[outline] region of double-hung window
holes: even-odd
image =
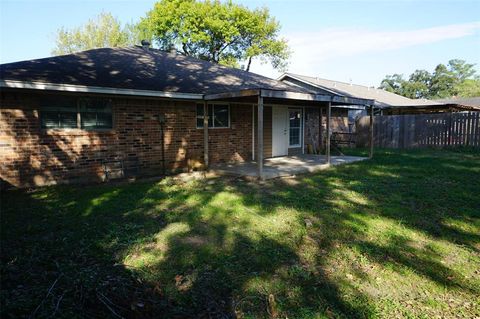
[[[230,125],[230,110],[228,104],[208,104],[208,128],[228,128]],[[197,128],[203,128],[204,114],[204,104],[197,104]]]
[[[104,129],[110,129],[113,127],[112,110],[109,99],[89,98],[85,98],[79,99],[71,97],[51,97],[42,100],[40,106],[40,114],[41,128],[46,129],[72,129],[79,128],[87,130]]]

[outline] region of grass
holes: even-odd
[[[424,150],[405,152],[382,150],[373,159],[295,178],[271,181],[261,185],[245,181],[221,178],[183,183],[168,179],[158,182],[140,182],[122,185],[66,186],[44,188],[34,191],[5,191],[1,198],[1,317],[74,317],[101,318],[109,317],[228,318],[413,318],[456,317],[474,318],[480,316],[480,153],[471,150],[455,151]]]

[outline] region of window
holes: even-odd
[[[301,111],[299,110],[289,110],[289,146],[292,147],[297,147],[301,146]]]
[[[230,119],[229,114],[229,106],[225,104],[208,104],[208,128],[228,128],[230,123],[229,124]],[[204,104],[197,104],[197,128],[203,128],[204,112]]]
[[[105,129],[112,128],[112,112],[110,104],[108,100],[98,99],[82,99],[79,103],[79,107],[81,122],[81,128],[86,129]]]
[[[41,127],[45,129],[61,129],[82,128],[87,130],[98,129],[108,129],[113,128],[112,113],[110,101],[105,99],[79,99],[66,97],[44,98],[40,104],[40,111]]]
[[[41,127],[49,129],[70,128],[77,128],[77,107],[75,99],[69,98],[60,97],[58,98],[52,98],[44,99],[41,103]]]
[[[204,114],[204,105],[202,104],[197,104],[197,128],[203,128]],[[213,110],[213,105],[208,105],[208,127],[213,127],[213,118],[212,114]]]

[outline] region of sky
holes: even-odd
[[[292,1],[280,0],[248,1],[233,0],[250,8],[268,7],[271,13],[282,25],[280,35],[287,40],[293,52],[288,69],[289,72],[377,87],[386,74],[398,73],[407,76],[417,69],[433,70],[438,63],[446,63],[451,59],[461,59],[477,64],[476,68],[480,74],[480,1],[447,1],[437,0],[409,1],[405,0],[383,1],[322,1],[306,0]],[[0,64],[50,56],[55,44],[55,31],[62,27],[70,28],[82,25],[91,18],[102,12],[110,12],[124,23],[135,22],[154,6],[155,1],[135,0],[48,0],[0,0]],[[252,72],[275,78],[281,74],[269,65],[255,61],[250,68]]]

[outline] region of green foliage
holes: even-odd
[[[431,86],[431,79],[432,75],[428,71],[422,70],[417,70],[411,74],[409,80],[405,85],[405,90],[407,95],[413,98],[420,98],[424,96],[428,95],[430,84]]]
[[[398,92],[403,92],[403,88],[402,88],[405,81],[403,78],[403,75],[399,74],[395,74],[391,75],[386,75],[386,76],[382,81],[380,87],[381,88],[385,90],[393,93],[400,94],[402,94]]]
[[[122,26],[121,22],[110,13],[101,13],[93,19],[89,20],[85,25],[68,30],[63,27],[57,31],[56,38],[56,45],[51,54],[58,55],[67,54],[95,48],[110,47],[122,47],[140,43],[140,37],[144,35],[143,31],[137,28],[135,25],[129,24]]]
[[[454,91],[456,83],[460,80],[454,72],[446,66],[440,63],[436,68],[431,79],[430,96],[436,98],[447,98],[453,96],[455,91]]]
[[[467,79],[458,85],[457,85],[456,89],[458,93],[458,96],[467,97],[476,97],[480,96],[480,80],[478,77],[475,79]]]
[[[470,64],[463,60],[457,59],[453,59],[448,62],[449,68],[450,68],[450,72],[452,72],[459,81],[461,81],[465,80],[474,76],[476,72],[474,68],[475,64]]]
[[[242,63],[246,63],[245,69],[249,70],[252,59],[258,58],[263,62],[270,62],[274,68],[284,69],[290,53],[285,39],[279,39],[280,24],[271,16],[267,8],[263,8],[252,10],[232,2],[183,0],[163,0],[156,3],[154,7],[140,23],[140,29],[147,33],[152,34],[157,45],[162,49],[167,50],[174,47],[184,55],[192,56],[209,61],[237,67]]]
[[[437,65],[433,73],[423,70],[417,70],[411,74],[408,80],[404,79],[403,75],[397,74],[391,75],[387,75],[381,83],[380,88],[406,97],[415,99],[422,98],[430,98],[471,97],[480,95],[480,80],[476,74],[475,65],[467,63],[464,60],[454,59],[449,61],[447,65],[441,64]]]

